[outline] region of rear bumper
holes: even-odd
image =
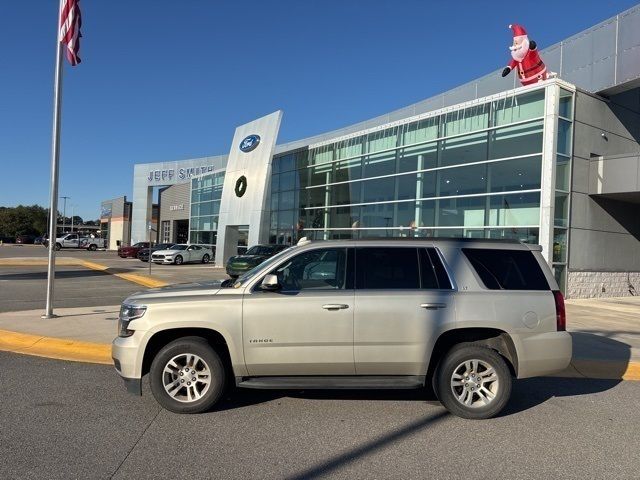
[[[513,335],[512,337],[517,348],[518,358],[518,378],[525,378],[546,375],[559,372],[568,367],[572,357],[572,340],[570,334],[566,332],[552,332],[539,334],[525,335]]]

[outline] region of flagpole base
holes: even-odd
[[[59,316],[53,313],[49,315],[45,313],[46,314],[42,314],[41,317],[42,319],[46,319],[59,318]]]

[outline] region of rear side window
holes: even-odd
[[[435,248],[431,247],[429,248],[423,248],[419,249],[420,263],[421,285],[422,289],[453,289],[449,277]]]
[[[488,289],[497,290],[501,289],[508,290],[549,290],[549,285],[537,261],[532,252],[521,250],[479,249],[462,248],[462,251],[471,263],[484,284]]]
[[[418,253],[416,248],[394,248],[373,247],[369,248],[356,248],[356,288],[361,289],[420,289],[420,279]]]

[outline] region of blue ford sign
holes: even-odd
[[[253,150],[259,145],[260,141],[260,136],[255,134],[250,135],[243,139],[238,148],[243,152],[247,153]]]

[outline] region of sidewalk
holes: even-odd
[[[640,380],[640,298],[636,297],[607,299],[567,300],[568,329],[572,335],[574,355],[570,367],[556,376],[566,377]],[[42,310],[0,313],[0,350],[67,360],[111,364],[110,343],[117,334],[117,319],[119,310],[117,306],[69,308],[56,309],[57,318],[46,320],[40,318]]]

